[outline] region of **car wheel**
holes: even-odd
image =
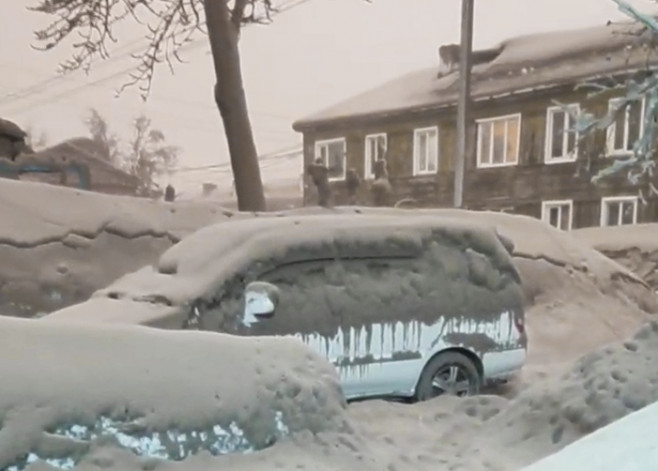
[[[416,399],[422,401],[443,395],[464,396],[475,395],[479,393],[481,381],[479,372],[472,360],[463,354],[456,352],[445,352],[437,355],[427,363],[422,373],[416,389]]]

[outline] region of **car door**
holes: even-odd
[[[368,257],[364,258],[310,260],[282,265],[260,275],[257,279],[277,286],[279,298],[274,316],[250,325],[245,333],[249,335],[293,335],[321,354],[337,367],[347,398],[409,392],[409,385],[415,378],[417,367],[407,369],[399,363],[417,362],[423,356],[417,349],[418,332],[413,323],[408,322],[406,309],[412,292],[400,278],[412,267],[409,258]]]

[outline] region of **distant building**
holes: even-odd
[[[593,96],[574,87],[581,82],[625,78],[658,66],[658,59],[646,47],[649,35],[629,34],[632,24],[537,34],[509,39],[497,47],[474,52],[472,84],[473,115],[466,166],[463,201],[467,208],[506,211],[537,217],[564,229],[601,225],[615,225],[658,220],[658,201],[652,197],[646,205],[640,204],[637,191],[622,174],[596,185],[590,182],[593,175],[610,164],[612,158],[631,155],[634,140],[642,130],[642,102],[633,103],[607,130],[594,132],[578,145],[573,134],[565,132],[574,123],[557,101],[575,111],[584,110],[599,115],[616,105],[621,89]],[[366,182],[372,181],[374,164],[380,158],[386,159],[395,201],[414,200],[417,206],[448,207],[453,205],[454,172],[458,86],[458,47],[450,45],[440,48],[440,65],[408,74],[294,123],[293,128],[303,134],[305,166],[319,158],[328,166],[335,204],[345,204],[348,200],[346,181],[347,170],[353,167]],[[304,192],[304,204],[316,204],[315,188],[307,186]]]
[[[41,182],[79,188],[102,193],[136,196],[139,183],[137,178],[117,168],[103,156],[102,151],[96,142],[88,138],[81,137],[70,139],[33,154],[24,153],[16,157],[13,161],[8,159],[0,159],[0,177]]]

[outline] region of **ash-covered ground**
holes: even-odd
[[[527,302],[529,360],[520,379],[494,395],[465,399],[441,399],[414,405],[369,401],[345,406],[336,395],[331,378],[317,384],[306,376],[322,366],[311,360],[282,386],[276,380],[297,361],[285,348],[272,355],[267,346],[245,364],[238,361],[248,378],[239,380],[219,335],[198,345],[197,333],[168,333],[143,343],[137,339],[143,332],[110,335],[133,346],[119,355],[118,347],[93,337],[99,333],[56,333],[48,322],[36,333],[22,324],[39,321],[10,320],[21,324],[3,324],[0,348],[6,352],[2,357],[3,386],[0,397],[0,470],[15,462],[16,451],[71,455],[51,424],[39,421],[59,410],[61,423],[76,424],[76,410],[94,411],[95,417],[141,402],[137,411],[144,416],[158,417],[161,410],[169,410],[167,418],[178,427],[186,408],[198,407],[186,393],[197,383],[193,373],[202,374],[203,391],[242,398],[242,403],[224,403],[228,418],[248,417],[245,411],[256,412],[250,400],[267,407],[301,388],[308,402],[292,402],[288,413],[297,418],[292,435],[259,452],[218,457],[204,449],[184,460],[145,460],[128,447],[106,440],[75,444],[76,469],[152,469],[321,470],[348,469],[402,471],[427,469],[516,470],[657,399],[658,324],[650,323],[657,307],[649,273],[635,274],[636,264],[615,262],[586,243],[588,239],[555,230],[534,219],[494,213],[467,213],[436,209],[437,214],[449,214],[492,226],[514,243],[514,262],[521,273]],[[159,255],[184,235],[213,222],[254,215],[233,214],[211,204],[169,204],[100,195],[35,184],[6,181],[0,185],[0,211],[11,224],[0,227],[0,257],[7,262],[0,267],[0,304],[3,314],[30,317],[80,301],[122,275],[157,260]],[[274,383],[265,396],[248,389],[266,376]],[[305,415],[324,418],[325,430],[303,425]],[[50,464],[21,462],[29,470],[54,469]],[[333,212],[376,212],[369,209],[339,208]],[[117,399],[126,387],[136,389],[121,402]],[[208,426],[190,415],[190,428]],[[115,390],[109,406],[101,390]],[[62,342],[45,339],[72,336],[79,340]],[[122,380],[121,387],[108,383],[113,377]],[[67,405],[54,407],[67,394]],[[332,421],[321,415],[330,410]]]

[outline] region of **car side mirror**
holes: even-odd
[[[242,322],[247,327],[274,316],[279,300],[279,291],[278,287],[270,283],[259,281],[248,283],[245,290],[244,297],[244,310]]]

